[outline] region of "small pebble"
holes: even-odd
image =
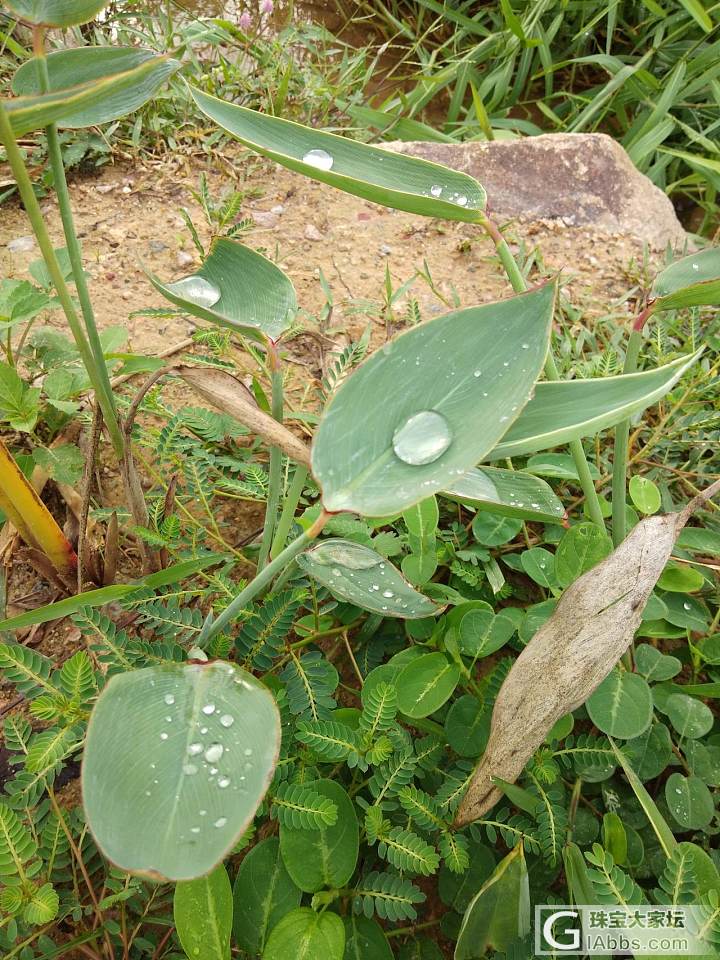
[[[30,252],[35,246],[35,241],[33,236],[23,236],[13,239],[7,243],[7,248],[10,253],[21,253]]]
[[[176,262],[179,267],[185,267],[193,263],[194,258],[191,254],[186,251],[182,250],[177,253]]]
[[[385,243],[380,246],[379,251],[381,255],[386,256],[390,255],[392,252],[392,247]]]
[[[102,194],[107,194],[117,188],[117,184],[110,183],[108,184],[100,184],[96,186],[96,192]]]
[[[156,240],[150,240],[149,245],[150,251],[154,253],[161,253],[168,249],[167,244],[162,241]]]
[[[323,234],[312,224],[308,224],[305,228],[304,233],[304,238],[315,242],[319,242],[325,239]]]
[[[252,216],[256,225],[263,227],[272,227],[276,225],[277,221],[276,215],[270,211],[253,211]]]
[[[284,213],[285,209],[282,204],[278,204],[271,208],[270,212],[278,216],[282,215]]]

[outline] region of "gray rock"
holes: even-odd
[[[35,246],[35,240],[33,236],[23,236],[15,238],[7,243],[7,250],[13,254],[24,253],[32,251]]]
[[[452,144],[429,142],[392,143],[388,145],[395,150],[440,163],[471,175],[482,183],[488,193],[488,210],[495,220],[554,221],[567,227],[592,228],[601,233],[638,237],[657,250],[669,244],[682,247],[686,240],[686,234],[676,216],[670,200],[644,175],[637,170],[621,145],[605,134],[548,134],[514,140]]]

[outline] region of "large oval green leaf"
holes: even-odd
[[[675,261],[658,274],[652,286],[650,297],[655,300],[653,307],[654,311],[706,305],[720,305],[720,247],[712,247]]]
[[[338,888],[344,887],[351,878],[356,866],[359,852],[359,829],[354,805],[341,785],[333,781],[324,779],[305,784],[331,801],[337,806],[337,818],[332,826],[324,824],[315,830],[297,829],[280,824],[280,849],[287,871],[297,886],[305,892],[313,893],[325,887]]]
[[[233,914],[233,900],[226,868],[220,863],[209,875],[176,884],[173,905],[173,917],[179,940],[187,956],[199,960],[230,960],[230,938]]]
[[[431,652],[418,657],[406,665],[397,678],[396,683],[398,694],[398,705],[401,712],[412,718],[424,718],[438,710],[451,696],[460,679],[460,666],[441,652]]]
[[[150,273],[149,278],[158,291],[174,304],[192,315],[232,329],[263,344],[269,339],[275,340],[290,326],[297,304],[294,288],[289,278],[271,261],[243,244],[227,238],[220,238],[214,242],[209,256],[195,274],[175,282],[165,283]]]
[[[330,911],[318,913],[308,907],[300,907],[286,915],[272,931],[262,956],[264,960],[342,960],[345,944],[345,930],[342,919],[336,914]]]
[[[321,542],[296,558],[298,565],[307,573],[330,590],[334,595],[359,607],[385,616],[406,619],[415,619],[436,615],[443,609],[412,587],[396,567],[385,558],[370,548],[347,540],[332,538]]]
[[[668,392],[697,360],[702,350],[688,357],[684,357],[652,370],[610,377],[581,380],[544,382],[538,384],[533,397],[496,447],[485,458],[493,460],[526,454],[567,443],[572,440],[591,435],[611,426],[654,403]]]
[[[248,826],[267,789],[277,761],[280,741],[280,722],[277,708],[269,691],[251,675],[229,663],[218,662],[200,664],[170,664],[117,675],[110,680],[98,700],[89,722],[82,774],[84,802],[89,825],[102,852],[123,871],[176,880],[192,879],[210,871],[230,850]]]
[[[602,732],[619,739],[634,739],[643,734],[652,721],[653,709],[652,693],[644,678],[615,667],[596,689],[586,702],[586,707],[591,720]]]
[[[60,121],[64,117],[78,116],[88,111],[101,109],[106,102],[113,102],[115,115],[120,116],[133,109],[140,91],[146,91],[148,83],[152,86],[163,71],[163,63],[167,65],[162,81],[179,66],[174,62],[162,57],[154,57],[131,69],[85,83],[81,83],[65,89],[44,94],[19,97],[1,101],[8,114],[15,137]],[[128,110],[124,108],[123,103],[129,104]]]
[[[6,6],[14,13],[24,20],[34,24],[44,24],[50,26],[67,27],[89,22],[107,5],[107,0],[6,0]]]
[[[550,283],[534,291],[502,301],[447,314],[409,329],[372,355],[341,385],[326,409],[315,436],[312,451],[312,470],[322,488],[323,504],[330,511],[351,510],[367,516],[385,516],[400,512],[459,479],[492,449],[527,402],[545,360],[556,287]]]
[[[191,95],[204,114],[251,149],[295,171],[376,203],[416,214],[445,219],[478,222],[485,206],[486,194],[481,185],[472,177],[437,164],[313,129],[294,122],[271,116],[221,100],[190,86]]]
[[[443,496],[474,506],[483,511],[516,518],[547,521],[558,521],[564,517],[565,511],[561,502],[547,483],[531,474],[491,467],[481,467],[472,469],[449,484],[442,492]]]
[[[240,865],[233,889],[234,910],[233,915],[233,936],[241,949],[252,955],[262,953],[268,934],[287,913],[299,906],[302,893],[289,876],[280,854],[278,837],[271,837],[260,842],[247,854]]]
[[[49,92],[61,95],[70,88],[122,74],[148,63],[147,71],[133,85],[116,93],[110,92],[99,101],[59,117],[54,121],[61,127],[80,128],[109,122],[136,110],[154,95],[159,88],[181,65],[178,61],[157,55],[153,50],[131,47],[113,47],[106,46],[69,48],[50,53],[46,59],[49,81]],[[12,82],[12,92],[18,96],[33,96],[41,93],[37,75],[37,62],[34,58],[24,62],[16,72]]]

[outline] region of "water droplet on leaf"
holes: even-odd
[[[448,449],[452,440],[451,430],[444,416],[436,411],[426,410],[418,413],[407,419],[393,434],[393,448],[395,453],[403,462],[413,465],[422,465],[434,462]]]
[[[331,169],[335,159],[326,151],[322,149],[312,149],[305,154],[302,159],[304,163],[308,164],[318,169],[327,171]]]
[[[216,709],[214,704],[211,703],[203,706],[202,711],[205,715],[212,715]]]
[[[234,716],[227,714],[225,714],[220,717],[220,722],[223,727],[227,728],[231,727],[234,722]]]
[[[224,750],[223,745],[216,743],[208,747],[204,754],[205,759],[210,763],[215,763],[222,757]]]
[[[441,196],[442,192],[442,185],[433,185],[430,189],[430,193],[433,197],[437,198]]]
[[[167,705],[171,705],[175,703],[175,697],[171,694],[166,694],[164,697],[164,701]]]

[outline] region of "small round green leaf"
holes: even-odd
[[[642,514],[649,515],[656,513],[661,508],[661,495],[657,486],[649,479],[645,477],[635,475],[630,479],[629,486],[629,492],[634,505]]]
[[[248,852],[240,865],[233,888],[233,937],[241,949],[252,955],[262,953],[269,932],[289,912],[300,905],[302,893],[289,876],[280,853],[280,846],[278,837],[271,837],[261,841]]]
[[[22,19],[33,24],[41,24],[58,27],[68,27],[89,22],[107,5],[106,0],[6,0],[6,6],[14,13]]]
[[[525,551],[519,556],[523,569],[534,582],[545,588],[550,588],[557,585],[557,580],[555,574],[555,556],[543,547],[534,547]]]
[[[667,593],[662,597],[666,607],[665,619],[675,626],[688,629],[698,633],[706,633],[710,620],[707,608],[701,601],[691,596],[675,593]]]
[[[173,917],[179,940],[188,958],[202,960],[230,960],[230,940],[233,912],[233,904],[230,883],[225,867],[220,863],[209,875],[176,884],[173,905]]]
[[[298,887],[305,892],[313,893],[325,887],[337,888],[344,887],[351,878],[357,863],[359,848],[359,828],[354,805],[341,785],[333,781],[323,779],[305,784],[333,802],[337,809],[337,819],[332,826],[324,825],[312,830],[293,828],[280,824],[280,848],[283,860],[290,876]]]
[[[343,960],[394,960],[394,956],[383,930],[377,922],[364,916],[352,915],[345,920],[345,950]]]
[[[681,737],[694,740],[702,737],[712,729],[714,722],[714,715],[710,708],[699,700],[695,698],[678,692],[668,697],[665,703],[665,712],[677,732]]]
[[[120,869],[153,877],[184,881],[207,873],[230,851],[252,820],[272,778],[280,746],[280,717],[270,691],[251,675],[225,661],[200,664],[170,664],[114,675],[96,703],[89,723],[82,775],[83,797],[88,823],[101,851]]]
[[[472,529],[473,535],[478,542],[487,546],[498,546],[509,542],[515,538],[522,528],[522,520],[516,518],[504,517],[480,511],[475,517],[472,523]]]
[[[587,711],[593,723],[604,733],[620,739],[630,739],[640,736],[648,727],[652,719],[653,703],[650,689],[645,679],[635,674],[616,668],[602,682],[586,702]]]
[[[462,653],[475,659],[486,657],[500,649],[511,638],[515,631],[515,625],[510,619],[485,610],[471,610],[461,619],[458,631],[459,646]]]
[[[623,747],[623,752],[627,757],[632,767],[642,782],[650,780],[660,775],[667,767],[673,757],[672,740],[668,728],[662,723],[654,723],[642,734],[638,737],[627,740]]]
[[[658,587],[663,590],[680,593],[691,593],[700,590],[705,583],[705,579],[700,571],[691,566],[669,563],[666,567],[658,581]]]
[[[663,682],[677,675],[682,670],[682,664],[676,657],[665,655],[649,644],[639,644],[635,650],[635,663],[637,672],[644,676],[646,680],[654,682]]]
[[[468,694],[461,697],[454,702],[448,712],[445,722],[445,736],[450,747],[459,755],[465,757],[478,757],[484,750],[488,740],[490,729],[491,711],[484,708],[477,697]]]
[[[683,751],[687,759],[691,772],[700,778],[709,786],[720,787],[720,744],[705,744],[695,740],[690,740],[683,745]]]
[[[290,325],[297,307],[296,295],[290,279],[271,261],[240,242],[227,238],[219,238],[214,241],[210,253],[196,274],[167,284],[152,274],[147,274],[154,287],[171,302],[188,313],[223,327],[229,328],[261,343],[277,339]]]
[[[318,913],[307,907],[300,907],[285,915],[271,932],[262,956],[263,960],[343,960],[345,944],[345,930],[342,919],[336,914],[329,911]]]
[[[555,571],[557,579],[561,586],[566,587],[604,559],[612,552],[612,541],[605,531],[600,529],[596,524],[583,522],[572,527],[565,533],[558,545],[555,557]]]
[[[338,537],[324,540],[298,556],[297,563],[304,571],[326,587],[335,596],[363,609],[388,617],[407,619],[418,619],[437,615],[443,608],[414,589],[392,563],[369,547]]]
[[[426,717],[438,710],[451,696],[460,678],[460,667],[439,651],[422,655],[407,665],[398,676],[396,682],[398,693],[398,705],[401,712],[412,718],[421,718]]]
[[[686,777],[679,773],[673,773],[665,783],[665,798],[672,817],[686,830],[701,830],[709,824],[714,815],[714,804],[711,792],[702,780],[695,776]]]

